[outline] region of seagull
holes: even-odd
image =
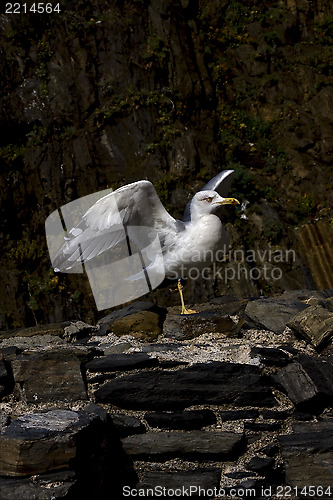
[[[219,207],[227,204],[238,205],[238,199],[226,197],[233,179],[234,170],[225,170],[214,177],[198,192],[186,206],[182,220],[174,219],[164,207],[152,183],[147,180],[142,180],[123,186],[101,198],[86,211],[77,225],[68,231],[64,242],[52,260],[55,272],[67,272],[115,248],[123,239],[134,241],[139,250],[148,244],[143,231],[147,227],[158,236],[160,252],[148,253],[148,263],[143,264],[143,272],[150,277],[156,272],[164,271],[163,276],[168,279],[178,279],[178,288],[182,305],[181,314],[191,314],[196,312],[185,307],[180,276],[185,277],[191,268],[203,269],[205,265],[212,263],[217,252],[228,245],[228,235],[220,219],[215,213]],[[134,275],[127,279],[137,280],[138,276]]]

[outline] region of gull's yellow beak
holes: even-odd
[[[234,198],[225,198],[223,201],[219,202],[218,203],[222,205],[230,204],[233,205],[237,205],[241,203],[236,199]]]

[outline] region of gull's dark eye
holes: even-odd
[[[211,202],[213,198],[211,197],[206,197],[208,198],[204,198],[203,201],[205,201],[209,203]]]

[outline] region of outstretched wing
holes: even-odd
[[[139,181],[120,188],[108,194],[100,199],[84,214],[80,223],[69,231],[64,243],[53,259],[53,265],[56,271],[67,271],[79,263],[88,261],[113,247],[126,238],[128,234],[127,228],[132,231],[130,235],[139,248],[142,242],[139,227],[143,226],[152,228],[158,233],[162,249],[168,236],[182,230],[181,222],[174,219],[165,209],[160,200],[152,183],[148,181]]]
[[[200,191],[208,190],[212,190],[217,192],[223,197],[227,197],[229,191],[233,180],[234,174],[234,170],[226,170],[219,173],[206,184]],[[191,200],[186,206],[183,217],[183,221],[190,221],[190,208]]]

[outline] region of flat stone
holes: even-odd
[[[264,432],[268,431],[272,431],[280,429],[282,426],[281,422],[246,422],[248,421],[244,422],[244,428],[247,429],[254,431]]]
[[[251,419],[255,419],[260,416],[259,415],[259,411],[255,409],[243,409],[239,410],[228,410],[220,411],[220,414],[222,421],[229,421],[240,420]]]
[[[12,338],[7,338],[2,341],[1,344],[2,349],[9,347],[14,347],[21,352],[26,351],[36,350],[40,350],[52,347],[64,347],[68,344],[65,340],[56,335],[44,334],[46,335],[22,336],[24,337],[16,336]]]
[[[146,341],[155,341],[162,331],[161,324],[161,319],[159,315],[151,311],[140,311],[124,317],[116,319],[112,322],[112,326],[109,325],[109,330],[116,335],[120,337],[124,335],[130,335],[135,338]]]
[[[266,381],[261,376],[260,369],[256,366],[222,362],[211,362],[209,363],[199,363],[185,368],[172,371],[154,370],[132,374],[116,378],[106,383],[95,392],[96,400],[102,402],[107,402],[122,408],[140,410],[181,410],[189,406],[201,404],[213,404],[218,405],[228,403],[232,403],[237,406],[274,406],[276,402]]]
[[[189,315],[173,314],[168,314],[163,325],[163,337],[179,340],[185,340],[192,339],[206,333],[221,333],[232,336],[239,332],[238,324],[227,315],[223,315],[218,311],[211,310]]]
[[[145,418],[148,424],[152,427],[157,427],[163,429],[175,429],[184,430],[199,429],[205,426],[215,424],[216,422],[216,417],[213,411],[206,409],[201,410],[191,410],[180,412],[162,412],[146,413]]]
[[[275,462],[274,459],[270,458],[265,458],[257,456],[255,456],[247,463],[246,467],[250,470],[255,472],[259,474],[265,474],[274,467]]]
[[[329,405],[333,400],[333,389],[332,385],[333,375],[333,366],[331,361],[304,355],[299,355],[295,361],[280,370],[272,378],[283,387],[289,397],[296,406],[298,410],[309,411],[312,413],[320,413],[324,407]]]
[[[157,487],[165,488],[167,490],[172,490],[179,489],[182,491],[192,491],[192,497],[198,496],[195,494],[200,491],[206,491],[214,488],[218,489],[221,476],[221,468],[197,468],[197,469],[185,471],[149,471],[144,473],[142,480],[137,484],[136,488],[139,490],[155,489]]]
[[[276,410],[266,409],[262,411],[262,417],[265,419],[284,420],[288,418],[291,414],[291,410]]]
[[[26,478],[8,478],[2,477],[0,483],[0,496],[1,500],[44,500],[48,499],[56,500],[66,498],[70,498],[75,492],[76,479],[74,471],[62,471]]]
[[[278,299],[263,298],[250,301],[248,303],[245,310],[245,316],[248,321],[255,326],[269,330],[279,334],[283,333],[284,329],[294,316],[308,307],[308,305],[300,301],[294,301]]]
[[[122,438],[134,434],[139,434],[143,433],[147,430],[140,419],[133,416],[128,415],[124,414],[115,414],[109,416],[112,423],[112,426],[117,435]]]
[[[133,346],[128,342],[121,342],[117,344],[106,343],[100,344],[98,345],[98,349],[102,351],[103,355],[116,354],[124,353],[127,350]]]
[[[25,401],[33,403],[61,400],[67,401],[86,400],[87,398],[86,388],[82,377],[81,368],[81,353],[84,358],[88,357],[85,350],[81,351],[77,348],[59,350],[53,350],[17,356],[15,360],[11,362],[15,384],[15,393],[18,398]]]
[[[316,347],[318,347],[327,342],[333,337],[333,313],[326,308],[319,305],[315,305],[309,307],[295,316],[288,322],[288,326],[309,341]]]
[[[108,372],[116,371],[131,370],[139,368],[143,368],[154,367],[158,365],[158,359],[150,356],[144,353],[132,353],[128,354],[112,354],[96,358],[86,363],[86,367],[89,371]]]
[[[280,443],[282,457],[284,461],[286,478],[286,482],[294,488],[296,487],[301,488],[312,486],[326,488],[332,484],[333,444],[333,421],[323,421],[321,422],[314,422],[293,424],[293,433],[277,437]],[[330,498],[330,496],[323,495],[321,498]]]
[[[249,471],[245,470],[243,471],[238,471],[226,473],[224,475],[229,478],[234,479],[242,479],[252,477],[258,475],[252,471]]]
[[[179,457],[191,459],[231,459],[237,456],[243,444],[244,435],[231,432],[189,431],[180,432],[174,431],[168,432],[147,432],[146,434],[130,436],[122,440],[123,451],[135,459],[141,459],[155,461],[162,461],[173,458]]]
[[[250,354],[252,358],[259,357],[261,362],[268,365],[283,366],[287,364],[292,361],[292,357],[289,353],[282,350],[278,348],[270,347],[265,347],[257,346],[252,348]]]
[[[2,451],[0,458],[0,475],[7,476],[23,476],[43,473],[69,467],[70,462],[76,458],[78,450],[83,445],[82,438],[86,443],[86,450],[89,433],[89,428],[98,442],[98,436],[94,423],[101,422],[101,416],[102,408],[94,411],[95,405],[88,405],[88,410],[78,412],[66,410],[53,410],[24,415],[15,419],[11,424],[6,427],[0,438],[0,447]]]
[[[151,302],[137,301],[121,309],[114,311],[98,321],[98,325],[100,326],[100,335],[105,335],[109,332],[112,332],[117,335],[121,336],[125,334],[129,334],[138,338],[142,338],[144,340],[154,340],[161,332],[161,327],[166,314],[166,309],[158,306]]]
[[[70,320],[65,322],[55,323],[45,325],[39,325],[31,327],[23,328],[18,328],[1,332],[0,333],[0,340],[8,339],[12,339],[16,337],[27,337],[48,335],[63,336],[65,328],[71,324]]]

